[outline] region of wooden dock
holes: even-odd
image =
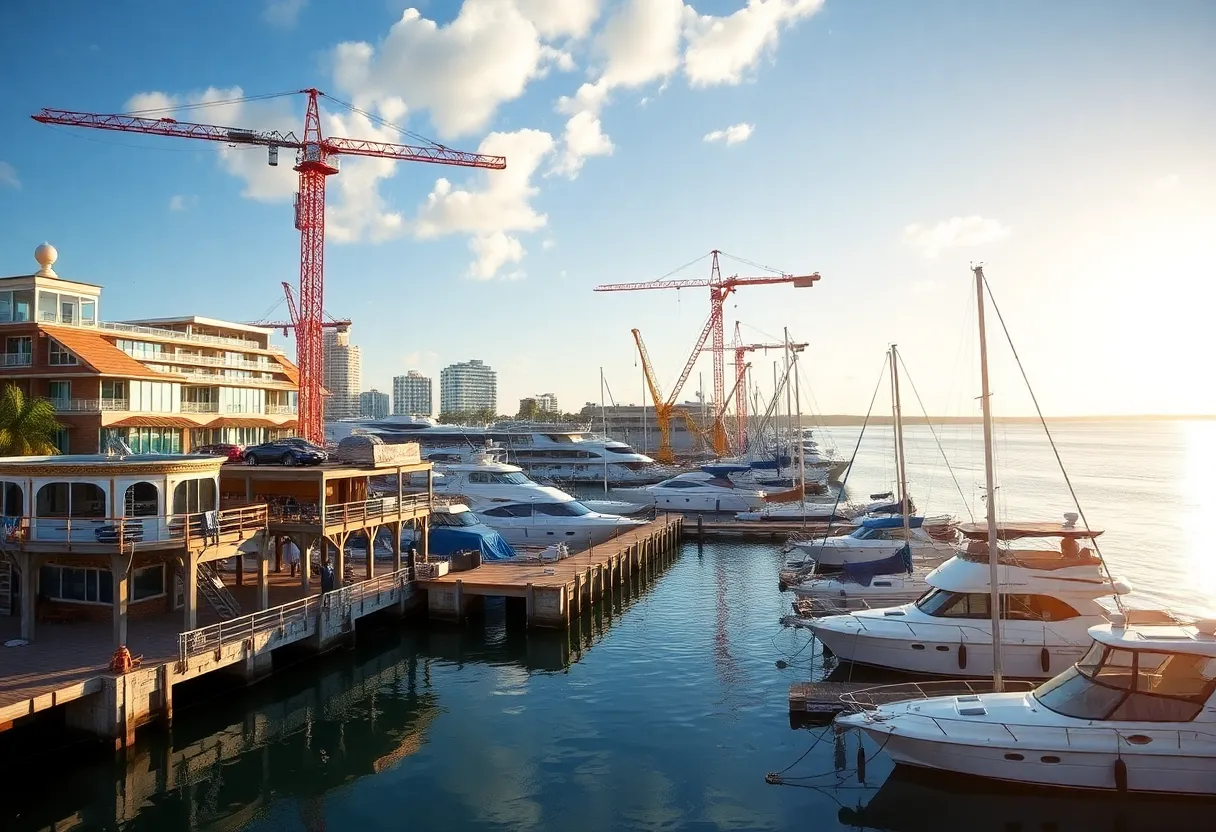
[[[785,541],[792,536],[799,539],[821,536],[828,530],[828,524],[818,523],[763,521],[745,521],[730,519],[719,519],[707,520],[701,514],[686,520],[683,527],[683,537],[699,540],[722,539],[760,540]],[[853,523],[833,523],[830,530],[832,534],[846,534],[854,528]]]
[[[610,587],[626,581],[634,574],[667,564],[678,554],[685,519],[678,515],[666,515],[607,542],[557,561],[529,563],[484,563],[475,569],[450,573],[438,578],[417,580],[416,586],[427,591],[427,609],[431,618],[462,621],[474,599],[481,597],[524,598],[527,625],[531,627],[569,627],[573,615],[578,616],[585,607],[600,600]]]

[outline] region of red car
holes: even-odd
[[[200,446],[194,450],[194,454],[220,456],[225,457],[227,462],[240,463],[243,459],[243,449],[240,445],[228,443],[218,443]]]

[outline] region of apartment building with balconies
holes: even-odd
[[[59,277],[52,268],[57,253],[50,246],[40,246],[35,256],[42,268],[34,274],[0,278],[0,345],[3,349],[0,384],[14,383],[28,395],[50,398],[64,428],[56,441],[62,452],[91,453],[106,449],[112,439],[122,440],[135,452],[185,452],[200,445],[221,442],[252,444],[295,432],[299,373],[280,348],[270,345],[270,329],[197,316],[111,322],[100,319],[100,286]]]

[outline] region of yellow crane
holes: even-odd
[[[671,440],[671,422],[677,398],[689,376],[715,323],[715,315],[712,311],[683,370],[668,396],[664,398],[656,377],[647,351],[639,330],[635,328],[632,332],[642,363],[644,375],[654,405],[656,421],[660,435],[660,444],[654,458],[660,463],[669,464],[675,461]]]

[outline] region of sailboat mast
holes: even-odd
[[[905,540],[910,541],[910,503],[908,492],[904,438],[898,369],[898,357],[897,346],[892,344],[890,350],[893,387],[893,397],[899,488],[899,496],[901,507]]]
[[[787,354],[791,354],[791,369],[794,379],[794,393],[797,415],[798,434],[797,439],[798,452],[797,457],[800,493],[799,501],[800,507],[805,507],[806,488],[805,471],[805,452],[801,432],[802,413],[801,408],[799,381],[797,366],[798,357],[796,352],[791,352],[788,328],[784,329],[785,340],[785,347]],[[806,523],[806,514],[805,509],[802,513],[804,526]]]
[[[606,439],[608,436],[608,430],[606,418],[605,392],[605,384],[603,370],[601,366],[600,371],[601,393],[601,419]],[[605,496],[608,494],[608,466],[607,453],[602,453],[603,459],[603,483]]]
[[[985,457],[987,525],[989,548],[990,584],[990,598],[993,654],[993,687],[998,692],[1003,691],[1003,672],[1001,654],[1001,634],[999,570],[999,545],[996,512],[993,449],[993,428],[990,397],[985,323],[984,280],[982,266],[974,266],[973,270],[976,280],[980,361],[981,365],[981,395]]]

